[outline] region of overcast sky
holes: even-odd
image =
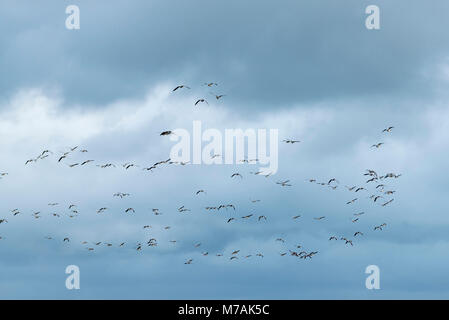
[[[447,210],[449,143],[449,39],[447,14],[449,7],[448,1],[334,1],[205,1],[105,1],[4,1],[0,3],[0,149],[0,171],[9,173],[0,180],[0,218],[9,222],[0,224],[0,298],[115,298],[202,299],[399,298],[449,298],[449,283],[447,273],[449,243]],[[191,131],[193,120],[201,121],[204,129],[278,129],[280,139],[302,140],[297,144],[279,143],[279,170],[268,178],[250,174],[259,170],[259,165],[164,165],[149,173],[141,169],[168,158],[174,142],[159,133],[180,128]],[[381,174],[394,172],[402,177],[383,181],[387,190],[395,190],[394,201],[386,207],[380,205],[392,197],[387,196],[375,203],[368,197],[376,192],[374,184],[366,184],[365,169],[372,169]],[[365,8],[373,3],[380,7],[381,30],[365,29]],[[65,267],[76,264],[81,270],[81,290],[66,290]],[[80,30],[65,29],[66,7],[73,4],[80,6]],[[378,265],[381,273],[380,290],[366,290],[366,266]],[[288,250],[319,251],[310,261],[289,255]],[[311,178],[323,183],[334,177],[340,181],[336,190],[305,181]],[[205,211],[205,207],[234,203],[236,210]],[[25,161],[51,149],[50,157],[24,166]],[[352,238],[354,246],[328,239],[333,236]],[[68,165],[91,159],[95,161],[87,166],[72,168]],[[58,163],[59,157],[75,145],[80,148]],[[77,204],[78,215],[70,219],[68,205]],[[344,185],[368,188],[356,194],[347,190]],[[117,191],[132,194],[122,200],[112,196]],[[158,247],[146,247],[149,238],[157,238]],[[101,169],[95,165],[114,163],[116,168]],[[280,180],[290,180],[291,188],[275,184]],[[120,165],[129,162],[140,166],[126,170]],[[210,104],[193,105],[198,98],[206,98]],[[351,222],[354,213],[364,211],[358,222]],[[180,83],[192,88],[171,92]],[[383,222],[388,226],[381,231],[372,229]],[[232,251],[239,250],[238,259],[230,261]],[[177,211],[182,205],[192,210],[183,214]],[[218,82],[218,86],[204,87],[205,82]],[[152,209],[157,207],[163,214],[155,217]],[[381,133],[388,126],[394,126],[392,133]],[[109,208],[104,214],[95,213],[101,207]],[[226,95],[218,101],[211,93]],[[238,171],[244,178],[229,178]],[[379,142],[385,143],[378,149],[370,147]],[[143,243],[142,251],[136,251],[137,243]],[[136,213],[123,213],[132,206]],[[268,221],[256,221],[263,214]],[[207,194],[194,195],[202,188]],[[249,220],[239,218],[254,213]],[[356,230],[365,234],[354,238]],[[345,204],[356,197],[356,204]],[[232,216],[238,220],[226,224]],[[183,263],[193,258],[191,266]],[[10,213],[19,208],[20,215]],[[38,220],[31,215],[40,212]]]

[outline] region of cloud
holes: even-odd
[[[162,2],[138,0],[133,3],[100,1],[80,2],[81,30],[65,30],[65,7],[73,1],[0,4],[0,68],[5,76],[0,79],[0,172],[10,173],[0,179],[0,219],[7,218],[9,223],[0,224],[0,268],[8,277],[0,279],[0,298],[341,298],[445,298],[448,294],[445,276],[448,219],[446,211],[448,147],[449,135],[447,17],[448,2],[439,0],[427,7],[420,1],[376,1],[381,9],[381,31],[367,31],[364,26],[366,1],[335,2],[261,1],[256,4],[234,0],[223,2],[197,0]],[[301,139],[298,145],[279,144],[279,172],[268,178],[249,174],[259,168],[251,165],[165,165],[149,173],[141,169],[169,157],[173,141],[159,135],[162,131],[183,128],[190,131],[194,120],[202,121],[203,129],[279,129],[279,139]],[[399,179],[385,179],[386,190],[395,190],[394,202],[384,208],[368,198],[375,190],[363,174],[366,169],[403,174]],[[66,265],[80,265],[82,275],[80,292],[67,291],[64,286]],[[377,264],[381,270],[381,291],[373,293],[364,287],[366,265]],[[307,251],[320,251],[312,260],[305,261],[279,255],[298,245]],[[354,247],[328,240],[331,235],[352,238],[355,231],[362,231],[365,235],[354,240]],[[335,177],[341,182],[336,190],[306,181],[312,177],[323,183]],[[205,207],[233,203],[237,210],[205,211]],[[48,158],[23,165],[46,149],[53,151]],[[365,186],[369,191],[353,194],[343,186]],[[67,166],[88,159],[96,160],[89,165],[71,168]],[[59,163],[57,158],[75,146],[80,147]],[[68,205],[76,204],[79,215],[71,218]],[[115,192],[130,192],[130,197],[120,199],[112,197]],[[178,84],[188,84],[192,90],[171,91]],[[197,98],[206,98],[210,104],[193,107]],[[276,181],[290,179],[292,188],[276,185]],[[239,260],[229,261],[232,250],[240,250]],[[150,237],[158,240],[157,248],[145,246]],[[128,161],[140,166],[126,170],[120,166]],[[395,127],[391,135],[380,132],[389,124]],[[202,84],[210,80],[220,84],[212,89]],[[364,210],[358,222],[352,223],[353,214]],[[101,169],[96,165],[114,163],[116,168]],[[96,250],[90,253],[80,241],[85,241]],[[383,231],[373,231],[374,226],[387,223]],[[379,150],[369,147],[378,142],[386,143]],[[240,172],[244,179],[230,179],[234,172]],[[152,208],[159,208],[163,215],[154,216]],[[217,102],[213,93],[227,94]],[[182,206],[192,210],[181,214],[177,209]],[[194,195],[198,189],[205,189],[208,194]],[[136,210],[135,214],[124,213],[129,206]],[[194,259],[193,265],[183,265],[189,257]],[[18,208],[21,214],[13,217],[11,210]],[[101,206],[109,208],[102,214],[96,213]],[[355,197],[359,200],[352,205],[344,204]],[[136,252],[137,243],[143,243],[142,252]],[[267,216],[267,221],[256,221],[259,215]],[[254,213],[248,221],[239,218]],[[312,219],[324,215],[323,222]],[[47,204],[58,201],[56,208]],[[226,223],[231,216],[238,220]],[[261,251],[265,258],[254,256]]]
[[[223,292],[216,297],[229,297],[239,283],[248,285],[240,297],[273,297],[257,293],[252,280],[243,280],[256,268],[258,277],[272,277],[258,285],[282,290],[275,297],[298,297],[298,291],[285,283],[287,275],[273,275],[273,270],[304,268],[305,275],[294,279],[312,291],[301,297],[318,297],[316,290],[320,277],[333,284],[323,294],[327,297],[356,297],[352,294],[364,289],[351,282],[357,278],[363,281],[363,263],[381,261],[386,269],[392,268],[392,261],[383,256],[382,248],[397,247],[407,260],[419,250],[433,250],[437,262],[439,248],[448,243],[443,230],[447,222],[444,210],[436,201],[445,192],[426,182],[429,176],[441,175],[445,161],[434,161],[433,155],[448,157],[440,151],[447,145],[446,106],[433,105],[398,122],[392,135],[382,135],[380,126],[371,134],[356,134],[366,128],[366,123],[356,124],[349,115],[358,111],[357,106],[345,102],[338,113],[322,104],[262,114],[252,119],[236,119],[224,101],[194,108],[193,103],[196,92],[171,95],[172,84],[161,84],[148,91],[143,99],[121,100],[93,108],[76,107],[67,109],[65,99],[38,89],[23,90],[2,106],[0,132],[3,154],[0,167],[10,175],[0,180],[7,202],[1,203],[1,210],[10,223],[0,228],[2,254],[9,257],[1,266],[20,277],[5,283],[5,287],[16,287],[15,297],[55,297],[62,293],[55,289],[58,279],[45,272],[35,279],[20,276],[22,269],[11,271],[24,264],[24,260],[44,255],[48,259],[35,262],[38,269],[54,262],[53,272],[64,271],[66,265],[79,263],[86,276],[85,285],[92,286],[92,292],[80,293],[79,297],[155,297],[135,282],[138,276],[154,283],[164,297],[183,297],[202,274],[204,280],[220,275],[224,281],[212,280]],[[176,127],[190,129],[193,120],[199,119],[209,128],[280,128],[280,137],[295,137],[303,141],[298,145],[280,145],[280,170],[274,178],[251,176],[252,166],[237,165],[225,166],[168,166],[149,173],[141,171],[142,167],[167,158],[172,142],[158,135],[164,129]],[[366,198],[369,194],[358,195],[360,203],[351,208],[344,204],[355,196],[344,190],[343,184],[366,185],[362,173],[369,167],[383,174],[392,171],[404,174],[398,181],[389,181],[388,186],[398,191],[395,202],[387,209],[374,205]],[[313,260],[319,271],[310,269],[313,265],[278,255],[293,248],[300,243],[307,251],[317,250],[321,253]],[[328,277],[327,259],[334,259],[354,272],[359,265],[361,275],[348,275],[335,282]],[[329,235],[350,236],[361,229],[366,236],[357,241],[353,250],[340,243],[328,243]],[[335,191],[304,181],[312,177],[324,182],[335,176],[340,180],[340,187]],[[268,222],[238,220],[235,224],[226,224],[228,217],[250,214],[268,216]],[[74,153],[61,163],[57,162],[58,155],[77,145],[90,151],[86,154]],[[203,207],[234,203],[238,209],[213,213],[205,211]],[[49,158],[24,166],[25,160],[38,155],[45,148],[55,152]],[[136,253],[135,246],[155,237],[160,245],[154,249],[144,246],[143,253]],[[410,121],[419,126],[419,135],[409,135],[400,128]],[[93,158],[94,166],[71,169],[66,165]],[[144,274],[147,267],[168,281],[165,290],[161,282]],[[30,281],[43,290],[38,294],[30,294],[21,281]],[[109,268],[106,274],[100,270],[105,261],[118,262],[126,269]],[[69,219],[67,206],[77,203],[80,216]],[[294,187],[284,189],[273,182],[284,178],[291,179]],[[234,265],[229,262],[230,251],[241,249],[240,260]],[[365,210],[367,214],[356,224],[350,223],[353,213]],[[370,145],[380,139],[386,142],[384,150],[371,150]],[[209,290],[201,286],[192,292],[194,297],[205,297]],[[122,201],[111,196],[118,191],[131,193],[131,197]],[[384,232],[372,232],[373,226],[387,221],[388,227]],[[347,142],[333,134],[350,127]],[[383,297],[412,296],[419,293],[390,292]],[[94,165],[108,162],[116,163],[118,168],[100,169]],[[126,162],[137,163],[141,168],[126,170],[119,165]],[[237,171],[245,175],[242,181],[230,180],[230,174]],[[186,269],[183,263],[187,258],[195,258],[193,268]],[[87,241],[96,251],[91,255],[80,242]],[[136,291],[124,296],[119,292],[132,286]],[[192,210],[184,215],[176,210],[182,205]],[[113,244],[112,248],[94,246],[99,241]],[[263,264],[254,258],[257,252],[264,252]],[[123,210],[134,206],[137,214],[127,215]],[[14,218],[9,211],[17,207],[22,213]],[[197,189],[207,189],[207,195],[194,196]],[[164,214],[156,217],[150,211],[158,207]],[[100,216],[95,210],[104,206],[110,208]],[[312,219],[323,215],[327,217],[324,224]],[[391,279],[394,288],[401,291],[401,283]],[[279,236],[287,240],[285,245],[274,242]],[[61,204],[54,209],[47,206],[51,201]],[[292,221],[292,215],[302,214],[300,221]],[[36,219],[30,215],[38,210],[42,218]],[[363,251],[375,252],[370,261]],[[108,276],[116,278],[116,284],[108,284]],[[71,237],[70,244],[61,243],[65,236]],[[431,220],[424,212],[433,207]],[[341,285],[355,291],[343,293]],[[261,203],[251,204],[250,199],[262,199]],[[203,243],[199,250],[192,246],[197,242]],[[142,228],[147,224],[153,226],[148,232]],[[120,242],[126,242],[126,248],[117,248]],[[225,282],[232,276],[237,277],[230,284]],[[190,276],[184,280],[179,277],[187,272]],[[50,216],[54,210],[61,218]],[[215,253],[225,253],[222,260]],[[55,240],[43,239],[50,234]],[[109,288],[108,292],[100,290],[102,286]],[[201,256],[207,250],[209,257]],[[346,272],[342,267],[337,274]],[[170,240],[178,240],[175,246]]]
[[[445,17],[434,12],[447,12],[448,3],[436,0],[431,9],[417,1],[392,4],[388,1],[378,1],[381,11],[381,31],[367,31],[364,24],[366,3],[351,0],[344,3],[284,1],[283,6],[271,1],[259,1],[257,6],[239,1],[228,1],[224,3],[195,0],[188,3],[182,1],[160,2],[137,1],[132,7],[123,1],[110,2],[102,1],[80,3],[81,27],[79,31],[65,30],[65,6],[72,2],[47,5],[43,2],[25,7],[15,3],[16,10],[2,6],[0,21],[2,30],[10,30],[1,35],[4,44],[0,61],[2,70],[9,76],[0,80],[0,92],[9,97],[24,87],[46,86],[60,90],[71,104],[82,103],[87,106],[103,105],[118,100],[145,96],[148,87],[153,87],[162,81],[173,81],[198,86],[207,81],[218,81],[222,86],[219,90],[228,94],[233,103],[245,101],[246,109],[235,109],[240,113],[258,109],[266,110],[281,105],[288,107],[298,102],[305,103],[359,97],[430,97],[435,89],[435,80],[423,81],[422,75],[443,62],[447,52],[447,22]],[[428,21],[424,25],[417,21]]]

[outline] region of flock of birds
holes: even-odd
[[[102,169],[112,168],[121,166],[124,170],[128,170],[140,168],[144,171],[153,171],[163,166],[178,165],[185,166],[189,163],[177,162],[168,159],[162,160],[148,166],[141,166],[137,164],[128,162],[120,165],[107,162],[97,164],[95,160],[88,158],[89,150],[75,146],[55,156],[53,151],[45,150],[25,161],[25,166],[29,166],[45,159],[53,157],[57,163],[66,165],[71,168],[95,165]],[[397,192],[388,187],[388,181],[400,178],[401,174],[391,173],[379,174],[374,170],[368,169],[362,173],[366,180],[365,185],[343,185],[352,196],[345,202],[347,206],[351,206],[359,201],[363,197],[370,199],[374,205],[382,207],[389,206],[394,200],[393,196]],[[247,214],[240,217],[236,215],[238,211],[237,205],[229,203],[214,204],[202,208],[208,212],[231,211],[231,216],[225,217],[224,223],[230,224],[235,223],[239,220],[253,220],[257,223],[266,223],[270,218],[265,214]],[[80,241],[90,253],[100,246],[111,247],[115,246],[122,247],[129,246],[139,252],[145,247],[155,247],[159,245],[158,239],[152,237],[147,242],[128,243],[121,240],[115,244],[101,241]],[[278,253],[282,256],[291,256],[306,260],[311,259],[318,254],[319,250],[306,250],[302,245],[296,244],[292,247],[287,247],[285,238],[277,237],[274,241],[283,245],[283,249]],[[70,218],[76,218],[81,214],[77,204],[61,205],[57,202],[47,204],[51,208],[50,215],[55,218],[66,216]],[[328,241],[341,241],[348,246],[353,246],[356,239],[365,236],[366,230],[359,230],[355,229],[351,236],[333,234],[329,235]],[[306,183],[311,183],[332,190],[337,190],[341,185],[337,178],[331,178],[321,182],[314,178],[306,179]],[[229,252],[228,260],[247,259],[253,256],[260,258],[265,257],[263,252],[241,255],[241,249],[236,249]],[[17,216],[23,214],[19,208],[10,209],[11,218],[5,217],[0,219],[0,232],[4,226]],[[192,243],[193,248],[203,256],[214,255],[220,257],[224,256],[223,252],[210,253],[206,250],[201,250],[204,246],[201,242]],[[349,222],[355,226],[365,214],[364,210],[353,214]],[[291,188],[293,184],[290,179],[274,181],[280,188]],[[123,199],[131,197],[131,193],[117,192],[111,196],[118,199]],[[383,231],[387,226],[386,222],[373,226],[371,231],[376,232]],[[76,153],[86,155],[84,160],[74,162],[70,161]],[[124,207],[123,214],[135,214],[139,211],[132,207]],[[100,215],[108,213],[110,209],[106,206],[101,206],[95,212]],[[183,205],[176,208],[181,215],[193,210]],[[256,176],[271,177],[271,173],[259,171],[249,173]],[[207,196],[207,190],[202,189],[192,191],[195,196]],[[35,219],[41,219],[45,213],[41,211],[35,211],[30,214]],[[237,172],[230,175],[230,179],[244,179],[244,174]],[[173,93],[185,89],[189,90],[190,86],[180,85],[172,89]],[[197,98],[194,103],[195,107],[202,103],[209,104],[205,98]],[[241,159],[241,163],[256,164],[259,159]],[[281,142],[293,145],[302,141],[292,139],[285,139]],[[163,214],[159,208],[152,208],[151,212],[155,217]],[[312,219],[318,223],[326,220],[327,216],[317,216]],[[395,128],[391,126],[383,129],[382,134],[390,134]],[[218,87],[218,83],[212,82],[204,83],[207,88]],[[160,136],[167,136],[175,133],[171,130],[160,132]],[[63,243],[71,243],[71,236],[66,236],[61,239]],[[211,93],[217,101],[226,95]],[[194,258],[190,257],[184,263],[188,266],[194,262]],[[380,142],[372,145],[372,148],[379,149],[384,143]],[[8,172],[0,172],[0,180],[8,176]],[[140,227],[146,230],[152,230],[152,226],[147,224]],[[290,218],[296,220],[301,220],[302,215],[295,215]],[[179,240],[173,239],[168,241],[173,245],[177,244]],[[45,240],[57,240],[52,236],[46,235]],[[262,201],[260,199],[249,200],[254,204]],[[162,230],[169,231],[171,226],[164,226]],[[214,154],[212,158],[219,157],[222,155]],[[0,233],[0,240],[6,239]]]

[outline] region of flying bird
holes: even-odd
[[[196,106],[200,103],[204,103],[208,104],[208,101],[202,98],[203,99],[199,99],[195,102],[195,106]]]
[[[301,142],[302,141],[289,139],[285,139],[282,141],[288,144],[293,144]]]
[[[385,144],[381,142],[381,143],[374,144],[370,147],[373,148],[374,147],[378,149],[379,148],[383,145]]]
[[[289,184],[290,180],[284,180],[286,181],[280,181],[275,183],[284,187],[288,186],[288,187],[293,185]]]
[[[179,85],[173,89],[172,92],[174,92],[178,90],[184,88],[189,89],[191,88],[185,85]]]

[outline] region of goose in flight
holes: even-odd
[[[374,147],[378,149],[379,148],[383,145],[385,144],[381,142],[381,143],[374,144],[370,147],[373,148]]]
[[[275,183],[284,187],[288,186],[288,187],[293,185],[289,184],[290,180],[284,180],[286,181],[280,181]]]
[[[338,240],[337,237],[333,236],[332,235],[329,239],[329,241],[334,240]]]
[[[356,237],[358,235],[362,235],[363,237],[363,233],[358,231],[354,233],[354,237]]]
[[[262,220],[263,218],[266,222],[267,219],[266,216],[263,215],[258,217],[258,221]]]
[[[366,183],[374,182],[378,180],[378,178],[376,177],[374,177],[366,181]]]
[[[382,133],[386,132],[389,133],[393,130],[391,129],[394,129],[394,127],[392,126],[389,127],[382,130]]]
[[[378,176],[376,172],[376,171],[369,169],[367,169],[365,174],[363,175],[367,176],[371,176],[376,177]]]
[[[159,210],[160,209],[154,208],[156,209],[152,209],[153,214],[157,216],[159,215],[163,215],[162,214]]]
[[[382,224],[378,226],[376,226],[375,225],[374,230],[383,230],[383,227],[385,227],[388,225],[385,223]]]
[[[219,210],[223,208],[227,210],[228,208],[232,208],[235,212],[235,206],[232,204],[229,204],[225,205],[221,205],[218,207],[218,211]]]
[[[204,103],[208,104],[208,101],[206,99],[202,98],[200,99],[199,99],[195,102],[195,106],[196,106],[200,103]]]
[[[238,177],[243,178],[243,176],[239,173],[235,173],[231,175],[231,178]]]
[[[160,133],[160,136],[166,136],[174,134],[174,132],[169,130],[165,131],[164,131]]]
[[[219,100],[227,95],[224,94],[222,94],[216,95],[218,94],[210,93],[217,99],[215,100]]]
[[[392,173],[387,173],[385,176],[381,176],[380,179],[392,178],[396,178],[396,179],[400,177],[401,177],[402,174],[397,174],[399,175]]]
[[[83,161],[81,164],[81,166],[83,166],[89,163],[94,162],[94,160],[85,160],[87,161]]]
[[[395,200],[393,199],[390,200],[382,204],[383,208],[384,207],[393,202]]]
[[[264,178],[269,178],[272,174],[272,172],[268,172],[267,174],[262,174],[262,176],[266,177]]]
[[[156,166],[169,163],[171,159],[169,157],[169,159],[157,162],[152,166]]]
[[[122,165],[126,170],[130,169],[132,167],[137,167],[139,166],[131,163],[124,163],[126,164]]]
[[[54,153],[48,150],[47,150],[45,151],[41,154],[41,155],[36,158],[36,160],[42,159],[40,160],[42,160],[48,157],[49,157],[50,154],[52,154]]]
[[[116,193],[112,196],[114,197],[118,197],[123,198],[131,195],[128,193],[123,193],[119,192],[117,193]]]
[[[349,204],[348,205],[353,203],[359,199],[357,198],[354,199],[349,201],[345,204]]]
[[[183,88],[190,89],[191,89],[191,88],[185,85],[179,85],[177,86],[171,91],[174,92],[178,90]]]
[[[205,193],[205,190],[201,190],[203,189],[199,190],[196,192],[196,196],[197,195],[201,193]]]
[[[301,217],[301,215],[297,215],[292,218],[293,219],[295,220]]]
[[[108,164],[98,165],[97,166],[103,169],[106,168],[112,167],[116,167],[115,165],[111,163],[106,163]]]
[[[299,253],[291,250],[289,250],[289,251],[292,257],[293,256],[299,257],[300,256]]]
[[[314,220],[318,220],[317,221],[325,219],[325,216],[322,216],[314,218]]]
[[[180,206],[182,207],[178,208],[178,212],[182,212],[180,213],[184,212],[189,211],[191,210],[184,207],[186,206]]]
[[[292,144],[299,143],[302,141],[290,139],[285,139],[281,142],[284,142],[288,144]]]

